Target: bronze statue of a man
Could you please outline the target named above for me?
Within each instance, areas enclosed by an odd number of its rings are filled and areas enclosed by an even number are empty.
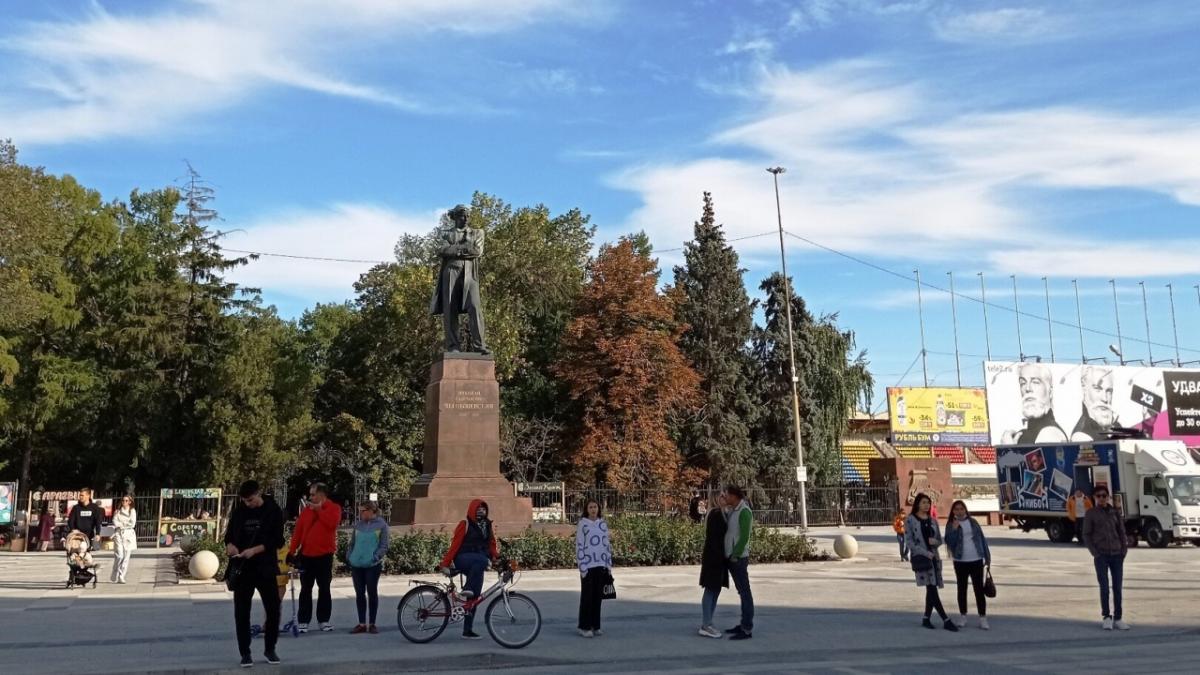
[[[467,351],[489,354],[485,342],[485,331],[478,277],[478,260],[483,255],[484,230],[467,227],[468,208],[459,204],[449,211],[448,216],[453,226],[439,229],[437,235],[440,246],[441,267],[430,306],[432,315],[442,315],[445,337],[445,349],[449,352],[461,352],[459,315],[464,312],[468,315],[469,344]]]

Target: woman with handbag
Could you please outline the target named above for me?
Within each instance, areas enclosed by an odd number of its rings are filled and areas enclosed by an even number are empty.
[[[945,541],[952,555],[957,587],[957,596],[960,618],[955,622],[958,627],[965,627],[967,622],[967,588],[968,578],[973,589],[979,618],[979,627],[984,630],[990,629],[986,614],[986,596],[984,588],[985,570],[990,578],[991,558],[987,540],[979,524],[968,512],[965,503],[961,500],[956,500],[953,504],[946,528]]]
[[[944,587],[942,564],[938,551],[943,541],[937,522],[930,514],[932,502],[926,494],[920,493],[915,497],[911,512],[905,524],[905,535],[910,553],[910,563],[914,572],[917,586],[925,588],[926,594],[924,614],[922,626],[931,629],[936,628],[931,621],[932,610],[936,610],[943,622],[943,628],[955,633],[959,630],[948,617],[940,600],[938,589]]]
[[[598,501],[590,498],[585,505],[585,514],[579,521],[576,540],[577,562],[581,577],[581,590],[578,631],[581,636],[587,638],[604,635],[601,626],[601,609],[605,585],[611,585],[612,552],[607,523],[603,519]]]
[[[134,506],[134,499],[132,495],[125,495],[121,500],[120,504],[113,512],[112,521],[114,528],[114,533],[112,538],[114,542],[114,562],[111,574],[111,582],[119,584],[125,584],[129,564],[132,553],[137,547],[136,527],[137,521],[137,512]]]

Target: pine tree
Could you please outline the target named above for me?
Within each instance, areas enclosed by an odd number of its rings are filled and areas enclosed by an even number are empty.
[[[752,307],[744,286],[736,252],[726,242],[722,227],[716,223],[711,193],[705,192],[702,218],[694,225],[694,239],[685,246],[685,266],[675,266],[675,289],[682,297],[676,308],[677,321],[686,327],[680,339],[680,346],[701,379],[703,403],[697,412],[680,426],[681,445],[688,461],[710,469],[712,479],[746,485],[755,477],[755,466],[751,456],[750,427],[755,421],[757,410],[749,375],[752,364],[748,349],[753,330]]]
[[[561,358],[554,369],[566,381],[570,397],[577,403],[582,414],[576,429],[573,465],[587,481],[623,489],[652,486],[672,488],[695,480],[704,473],[684,466],[678,449],[667,430],[674,416],[691,412],[700,403],[699,379],[678,347],[681,330],[675,319],[674,301],[656,288],[659,274],[656,261],[636,251],[634,242],[626,238],[615,245],[604,245],[589,266],[589,278],[563,339]]]

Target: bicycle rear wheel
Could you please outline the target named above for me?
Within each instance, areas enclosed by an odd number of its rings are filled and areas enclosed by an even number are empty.
[[[442,588],[431,585],[422,585],[412,589],[402,597],[397,608],[397,618],[399,630],[409,641],[420,644],[429,642],[437,638],[446,628],[450,619],[450,602]]]
[[[539,634],[542,623],[542,619],[539,608],[533,600],[522,593],[513,592],[507,594],[508,603],[506,605],[504,595],[497,596],[489,605],[485,615],[485,622],[492,638],[501,646],[512,649],[522,648],[533,642]]]

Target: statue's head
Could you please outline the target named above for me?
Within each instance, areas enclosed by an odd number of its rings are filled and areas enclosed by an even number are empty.
[[[461,229],[467,227],[468,213],[469,213],[468,209],[465,205],[459,204],[448,211],[447,215],[450,220],[455,226],[457,228]]]

